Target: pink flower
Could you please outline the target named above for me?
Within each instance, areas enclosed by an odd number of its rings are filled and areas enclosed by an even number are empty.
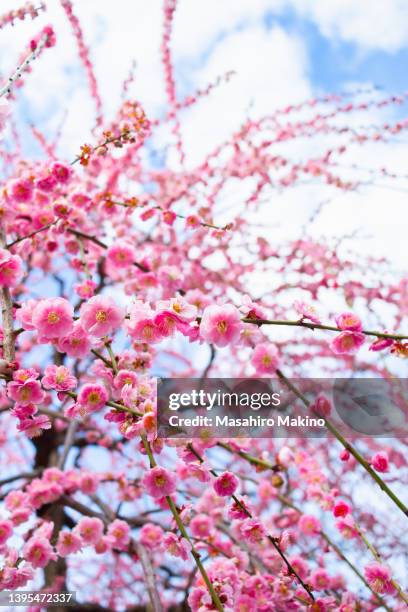
[[[12,255],[7,249],[0,248],[0,286],[5,287],[14,287],[19,283],[23,275],[22,261],[19,255]]]
[[[357,538],[360,535],[355,525],[354,521],[350,515],[347,516],[338,520],[335,525],[344,538],[349,539]]]
[[[201,538],[205,538],[209,536],[214,525],[212,519],[206,514],[198,514],[190,521],[190,526],[191,532],[194,537]]]
[[[340,453],[339,458],[340,456],[341,461],[348,461],[350,458],[350,452],[345,449],[343,449]]]
[[[123,369],[118,372],[113,382],[114,389],[122,389],[126,385],[134,386],[138,382],[138,378],[137,374],[133,371],[125,369]]]
[[[339,502],[336,502],[333,508],[333,515],[336,517],[344,517],[350,513],[351,509],[349,505],[345,502],[341,500],[337,501]]]
[[[166,551],[173,556],[178,557],[186,561],[191,550],[191,545],[184,538],[173,533],[169,533],[163,540],[163,544]]]
[[[59,556],[64,557],[77,552],[81,550],[82,546],[82,541],[80,537],[73,532],[68,530],[64,530],[59,533],[56,549]]]
[[[77,401],[85,413],[89,414],[102,409],[106,404],[109,398],[109,395],[105,387],[101,385],[88,383],[88,384],[83,385],[78,394]]]
[[[266,534],[265,528],[259,520],[255,519],[250,519],[248,518],[243,521],[240,526],[240,531],[244,539],[252,543],[258,543],[262,541]]]
[[[375,352],[383,350],[393,345],[394,341],[393,339],[389,338],[383,338],[379,337],[370,345],[369,350]]]
[[[34,330],[35,328],[32,322],[32,315],[35,308],[39,301],[37,300],[29,300],[22,303],[21,307],[17,310],[16,315],[16,319],[20,322],[22,327],[26,330]]]
[[[47,415],[42,414],[29,419],[25,419],[21,420],[17,428],[20,432],[24,432],[29,438],[37,437],[42,434],[42,430],[47,430],[51,428],[51,421]]]
[[[300,577],[300,578],[305,579],[308,573],[308,565],[306,561],[300,556],[291,556],[289,559],[291,565],[295,570]]]
[[[140,529],[140,541],[142,545],[151,550],[156,550],[161,548],[164,534],[163,529],[159,526],[151,523],[147,523]]]
[[[142,482],[148,492],[152,497],[157,498],[168,496],[175,492],[176,488],[176,479],[173,473],[160,466],[156,466],[148,472],[145,475]]]
[[[95,517],[83,517],[74,528],[74,532],[78,534],[84,544],[89,545],[93,545],[97,544],[102,537],[104,528],[104,524],[99,518]]]
[[[395,589],[391,581],[392,577],[391,571],[387,566],[374,562],[365,567],[364,572],[366,578],[368,582],[374,591],[381,594],[392,593]]]
[[[166,337],[171,336],[176,329],[184,333],[184,332],[188,333],[190,326],[184,319],[173,312],[169,311],[163,311],[156,314],[153,319],[153,322],[162,337]]]
[[[73,327],[73,317],[74,311],[72,305],[64,298],[59,297],[40,300],[34,309],[32,316],[32,324],[37,330],[39,335],[43,338],[48,339],[59,338],[65,336],[70,333]]]
[[[49,562],[58,559],[49,541],[44,537],[34,536],[28,540],[23,549],[23,558],[27,561],[35,568],[44,568]]]
[[[16,179],[8,182],[8,191],[10,196],[14,202],[21,203],[25,203],[29,202],[32,198],[33,192],[33,181],[26,179]]]
[[[128,546],[130,539],[130,527],[124,520],[116,519],[109,525],[107,533],[108,538],[114,548],[122,550]]]
[[[13,524],[11,521],[7,520],[0,520],[0,548],[4,546],[5,542],[11,537],[13,530]]]
[[[5,507],[11,512],[16,509],[26,505],[27,499],[27,494],[21,491],[14,490],[6,495],[5,500]]]
[[[299,301],[295,301],[294,306],[297,312],[301,315],[302,319],[306,319],[312,321],[313,323],[320,324],[321,322],[314,307],[303,302]]]
[[[58,391],[65,391],[73,389],[76,387],[77,383],[76,377],[72,375],[69,369],[64,366],[49,365],[45,370],[44,375],[42,379],[42,384],[44,388],[49,389],[54,389]]]
[[[377,472],[381,472],[383,473],[388,471],[389,467],[389,458],[387,453],[385,452],[378,452],[372,457],[371,462],[370,462],[372,466]]]
[[[301,532],[306,535],[310,534],[314,534],[318,533],[321,529],[321,525],[319,520],[315,516],[311,515],[307,515],[305,514],[300,517],[298,525]]]
[[[58,183],[64,184],[68,183],[72,175],[72,169],[68,165],[58,162],[54,162],[51,166],[50,171],[52,175]]]
[[[22,406],[25,406],[29,404],[40,404],[43,400],[45,395],[42,389],[39,381],[31,378],[22,383],[15,381],[11,381],[7,386],[7,395],[17,403]]]
[[[219,347],[223,347],[234,342],[239,338],[242,326],[239,310],[234,306],[229,304],[224,306],[213,305],[206,307],[203,314],[200,325],[200,334],[204,340]]]
[[[159,301],[157,305],[157,309],[169,310],[173,312],[180,317],[188,321],[194,320],[197,316],[197,308],[195,305],[191,304],[181,297],[171,298],[171,299],[167,301]]]
[[[148,304],[145,304],[139,300],[131,305],[129,321],[127,324],[128,333],[133,339],[149,344],[161,341],[163,337],[159,329],[153,320],[154,313]]]
[[[271,374],[275,373],[277,366],[278,368],[279,360],[278,351],[275,345],[267,343],[263,343],[256,346],[255,350],[253,352],[251,362],[255,369],[258,374]]]
[[[215,479],[213,483],[213,487],[217,495],[226,497],[234,494],[238,486],[239,482],[236,476],[230,472],[226,471]]]
[[[329,416],[332,408],[332,404],[328,398],[323,394],[319,394],[314,403],[312,407],[314,412],[320,416],[325,417]]]
[[[173,211],[167,210],[165,211],[163,211],[162,216],[163,221],[168,225],[172,226],[177,216]]]
[[[362,330],[362,323],[359,317],[358,317],[353,313],[348,312],[338,315],[335,319],[338,329],[345,330],[359,332]]]
[[[343,331],[332,340],[330,347],[334,354],[353,354],[357,352],[364,342],[365,338],[364,334],[357,332],[347,331]]]
[[[324,568],[318,568],[311,572],[309,579],[310,584],[312,585],[313,589],[318,590],[325,590],[330,588],[330,584],[331,580],[328,574]]]
[[[92,472],[82,472],[79,478],[79,487],[82,492],[91,495],[95,493],[99,484],[99,479],[98,475]]]
[[[29,503],[34,509],[37,509],[44,505],[57,500],[63,493],[63,489],[60,484],[43,481],[40,479],[35,479],[27,486],[27,490]]]
[[[87,299],[93,296],[97,285],[94,281],[88,279],[80,283],[78,283],[74,285],[74,289],[78,296],[79,295],[82,299]]]
[[[82,327],[79,321],[74,323],[72,332],[67,336],[60,338],[57,345],[59,351],[65,353],[70,357],[79,358],[85,357],[89,353],[91,346],[91,342],[89,337]]]
[[[106,253],[107,261],[112,264],[117,268],[126,268],[130,266],[135,262],[136,258],[136,253],[134,247],[124,242],[117,242],[116,244],[108,248]]]
[[[54,190],[57,184],[55,177],[50,174],[39,178],[35,181],[35,187],[40,190],[45,192],[48,193]]]
[[[81,306],[80,313],[80,320],[83,327],[89,333],[94,336],[99,337],[105,336],[117,330],[121,325],[124,319],[124,313],[122,308],[116,305],[112,298],[103,296],[94,296]]]

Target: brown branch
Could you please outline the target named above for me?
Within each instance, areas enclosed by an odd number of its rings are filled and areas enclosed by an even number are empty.
[[[2,314],[3,332],[3,355],[5,360],[10,363],[15,360],[15,340],[13,326],[13,306],[10,291],[8,287],[2,287],[0,290],[0,298]],[[0,248],[6,248],[7,245],[4,227],[0,227]]]

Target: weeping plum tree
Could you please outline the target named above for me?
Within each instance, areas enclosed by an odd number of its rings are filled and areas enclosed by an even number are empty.
[[[330,201],[316,202],[298,238],[290,239],[277,229],[262,231],[277,195],[305,183],[328,186],[338,194],[356,192],[361,184],[342,173],[350,148],[366,149],[391,140],[408,129],[408,120],[356,126],[353,115],[406,102],[407,95],[389,96],[370,90],[317,97],[238,124],[235,133],[194,166],[188,163],[182,136],[183,113],[231,78],[230,73],[184,99],[177,97],[170,42],[176,1],[165,0],[161,51],[168,105],[160,117],[149,117],[136,99],[125,99],[113,120],[106,120],[89,50],[70,0],[60,0],[67,19],[67,37],[73,32],[96,111],[92,141],[79,143],[76,159],[64,159],[36,127],[32,129],[43,149],[42,159],[26,158],[14,138],[3,141],[0,204],[1,391],[0,590],[30,589],[53,594],[75,591],[74,610],[218,610],[248,612],[260,610],[407,610],[408,600],[403,588],[404,525],[408,513],[403,499],[407,478],[403,439],[346,439],[331,421],[331,398],[320,396],[312,403],[299,389],[292,389],[308,415],[319,410],[329,434],[322,438],[220,438],[162,439],[156,435],[156,376],[276,378],[290,387],[294,377],[317,375],[389,379],[402,372],[407,355],[407,281],[385,259],[362,255],[345,236],[317,239],[310,230],[313,220]],[[46,26],[28,41],[14,72],[1,85],[0,128],[13,133],[13,110],[18,90],[27,79],[35,79],[35,65],[58,44],[52,26]],[[174,152],[172,163],[152,164],[151,141],[162,126],[170,127],[170,142],[161,144]],[[0,28],[39,16],[45,7],[30,3],[1,17]],[[224,194],[233,185],[236,205],[225,206]],[[381,174],[398,185],[398,176],[384,169]],[[292,156],[290,147],[301,141],[300,155]],[[131,90],[131,77],[123,91]]]

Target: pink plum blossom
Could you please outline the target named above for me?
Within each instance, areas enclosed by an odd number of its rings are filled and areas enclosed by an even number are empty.
[[[97,284],[93,281],[89,279],[85,279],[82,283],[77,283],[74,287],[75,292],[83,299],[87,299],[91,298],[94,294]]]
[[[35,568],[44,568],[51,561],[57,559],[57,555],[54,553],[53,548],[48,540],[44,537],[34,536],[28,540],[23,549],[23,558],[27,561]]]
[[[347,312],[341,314],[336,317],[336,323],[338,328],[342,330],[347,330],[356,332],[360,332],[362,329],[362,323],[359,317],[358,317],[353,313]]]
[[[321,324],[321,320],[318,316],[316,309],[312,306],[303,302],[299,301],[295,301],[294,306],[297,312],[301,315],[302,319],[311,321],[313,323],[317,324]]]
[[[377,453],[372,457],[370,462],[373,468],[378,472],[383,473],[388,471],[389,467],[389,458],[387,453],[383,451]]]
[[[82,546],[82,541],[80,537],[73,532],[67,530],[63,530],[59,533],[58,540],[56,545],[56,549],[59,556],[64,557],[77,552],[81,550]]]
[[[51,429],[52,425],[50,419],[47,415],[43,414],[27,419],[21,419],[17,427],[18,431],[23,432],[30,438],[34,438],[40,436],[43,432],[43,430]]]
[[[64,366],[51,365],[46,368],[42,380],[42,384],[45,389],[54,389],[58,391],[65,391],[74,389],[76,387],[77,383],[76,377],[72,375],[69,369]]]
[[[159,498],[171,495],[176,489],[176,481],[174,473],[171,472],[160,466],[156,466],[146,473],[143,479],[143,484],[150,495],[155,498]]]
[[[134,339],[141,342],[153,343],[160,342],[163,338],[162,334],[159,328],[153,321],[155,314],[148,304],[144,304],[142,301],[137,301],[130,307],[129,320],[127,323],[127,329],[130,336]]]
[[[7,540],[11,537],[13,530],[13,523],[9,520],[0,520],[0,549],[4,545]]]
[[[392,583],[392,574],[390,568],[384,565],[377,562],[373,562],[365,566],[364,570],[364,574],[367,580],[374,591],[381,594],[386,594],[391,593],[396,589]]]
[[[82,386],[78,393],[77,402],[85,413],[89,414],[98,411],[104,407],[109,398],[109,394],[103,385],[89,383]]]
[[[16,318],[20,323],[24,330],[34,330],[35,328],[32,322],[32,318],[33,312],[35,308],[39,301],[40,300],[36,300],[33,299],[22,302],[21,307],[17,310],[16,314]]]
[[[9,182],[8,187],[8,192],[12,200],[17,203],[26,203],[30,201],[32,197],[33,193],[33,182],[28,179],[16,179]]]
[[[326,590],[330,588],[330,577],[327,572],[324,568],[317,568],[316,570],[312,571],[309,577],[310,583],[314,589],[319,591]]]
[[[359,533],[357,529],[354,521],[352,517],[348,513],[344,518],[340,518],[335,524],[336,527],[341,534],[345,539],[353,539],[358,537]]]
[[[108,248],[106,253],[107,261],[115,267],[118,268],[127,268],[135,262],[136,258],[136,253],[134,247],[126,243],[121,241],[113,245]]]
[[[134,386],[138,382],[138,378],[137,374],[131,370],[123,369],[118,372],[113,382],[114,389],[122,389],[126,385]]]
[[[123,309],[116,304],[112,298],[104,296],[93,296],[81,306],[80,313],[80,319],[82,327],[91,335],[97,337],[108,335],[117,330],[120,326],[124,318],[124,314]]]
[[[198,514],[190,521],[190,529],[193,536],[200,538],[206,538],[209,536],[214,525],[212,519],[208,515],[204,514]]]
[[[351,509],[349,505],[345,502],[341,500],[338,500],[333,507],[333,515],[336,517],[344,517],[350,513]]]
[[[85,545],[94,545],[98,543],[101,538],[103,534],[104,528],[103,522],[99,518],[95,517],[82,517],[79,521],[75,528],[74,527],[74,532],[77,533],[80,538]]]
[[[83,358],[90,352],[91,346],[91,340],[88,334],[82,327],[79,321],[75,322],[72,330],[70,334],[61,338],[59,338],[57,346],[59,351],[65,353],[70,357],[79,358]]]
[[[274,374],[279,364],[279,358],[278,351],[275,345],[267,343],[264,343],[257,345],[252,355],[251,362],[256,371],[257,374]]]
[[[264,527],[260,521],[256,519],[252,519],[248,518],[248,519],[243,520],[240,526],[240,531],[244,539],[252,543],[258,543],[263,540],[266,535],[266,531]]]
[[[207,306],[204,311],[200,325],[200,334],[204,340],[217,346],[224,347],[234,342],[239,338],[242,328],[242,324],[239,310],[231,304],[221,306],[215,305]]]
[[[45,339],[60,338],[70,333],[73,327],[73,306],[64,298],[58,297],[40,300],[34,308],[32,315],[32,324],[37,330],[40,336]]]
[[[72,176],[72,170],[69,165],[58,162],[53,162],[50,168],[50,171],[53,177],[55,178],[56,182],[64,185],[68,183]]]
[[[151,550],[157,550],[161,548],[163,543],[163,537],[164,533],[161,527],[152,523],[146,523],[141,529],[139,535],[141,544],[142,544]]]
[[[213,483],[213,487],[218,496],[230,496],[234,494],[237,489],[239,481],[236,476],[232,473],[227,471],[217,477]]]
[[[372,351],[377,352],[385,349],[390,347],[394,344],[394,340],[391,338],[383,338],[379,337],[369,346],[369,350]]]
[[[128,524],[124,521],[119,519],[115,519],[108,527],[107,536],[113,547],[121,550],[127,547],[129,543],[130,539],[130,528]]]
[[[23,275],[22,258],[18,255],[12,255],[7,249],[0,248],[0,286],[5,287],[15,287],[21,280]]]
[[[320,522],[315,516],[311,515],[305,515],[300,516],[299,523],[299,528],[302,533],[306,535],[310,534],[314,534],[319,532],[321,528]]]
[[[8,383],[7,388],[7,392],[8,396],[21,406],[25,406],[29,404],[38,404],[42,402],[45,395],[38,380],[34,380],[30,378],[22,383],[15,381]]]
[[[330,346],[331,350],[336,354],[352,354],[356,353],[363,344],[365,339],[365,337],[362,333],[350,331],[343,331],[338,335],[331,341]]]
[[[163,546],[166,551],[171,555],[186,560],[188,559],[191,549],[191,545],[182,537],[170,532],[164,537],[163,542]]]
[[[163,301],[158,301],[157,306],[158,310],[168,310],[179,316],[179,317],[188,321],[194,320],[197,316],[198,309],[195,305],[190,303],[185,299],[181,297],[176,297],[169,300]]]

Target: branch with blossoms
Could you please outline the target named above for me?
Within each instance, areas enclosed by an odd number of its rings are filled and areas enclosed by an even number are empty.
[[[24,72],[30,69],[31,63],[39,57],[44,49],[54,46],[56,41],[54,32],[51,26],[46,26],[39,35],[32,39],[29,46],[30,52],[24,60],[15,71],[8,79],[6,83],[0,88],[0,98],[11,94],[14,85],[18,80],[22,78]]]
[[[16,21],[19,20],[23,21],[27,16],[31,17],[31,19],[35,19],[41,12],[46,10],[44,3],[39,3],[35,4],[28,1],[26,4],[17,9],[14,9],[0,16],[0,29],[1,29],[8,25],[14,26]]]

